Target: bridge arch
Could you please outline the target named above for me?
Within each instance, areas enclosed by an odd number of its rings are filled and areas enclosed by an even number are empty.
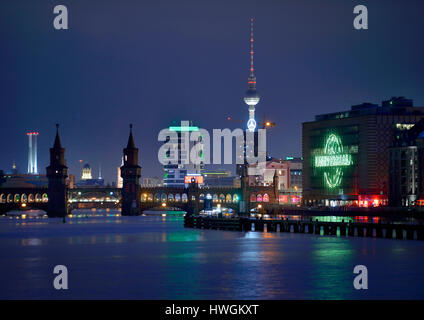
[[[232,198],[231,194],[227,194],[226,197],[226,203],[231,203],[232,202]]]
[[[266,192],[263,196],[263,197],[262,201],[265,202],[269,202],[269,196]]]
[[[7,196],[4,194],[0,194],[0,203],[6,203],[7,200]]]
[[[34,195],[33,194],[29,194],[28,197],[28,201],[29,203],[33,203],[34,201]]]
[[[188,202],[188,198],[186,193],[183,193],[182,196],[182,202]]]
[[[175,196],[175,202],[181,202],[181,196],[178,192]]]
[[[170,202],[174,202],[174,195],[173,194],[169,194],[168,197],[168,201]]]
[[[199,195],[199,202],[204,202],[205,196],[203,193]]]
[[[160,194],[158,193],[157,192],[154,196],[154,202],[160,202]]]
[[[35,202],[41,202],[41,195],[37,193],[35,196]]]
[[[234,194],[233,197],[233,203],[237,203],[239,199],[237,194]]]
[[[226,199],[224,194],[220,194],[219,197],[219,202],[221,203],[225,202],[225,198]]]
[[[213,194],[213,198],[212,196],[213,202],[218,202],[218,195],[217,194]]]
[[[44,193],[42,196],[42,202],[48,202],[48,197],[47,193]]]
[[[262,196],[263,195],[259,194],[255,197],[257,198],[257,202],[262,202]]]
[[[21,196],[21,202],[23,203],[27,203],[28,201],[28,197],[24,192]]]
[[[167,202],[167,195],[164,193],[162,193],[161,196],[160,200],[161,198],[161,202]]]
[[[255,194],[251,194],[250,197],[250,202],[256,202],[257,199]]]
[[[14,197],[14,201],[15,203],[19,203],[20,201],[20,195],[19,194],[15,194]]]
[[[142,194],[141,195],[140,201],[143,202],[147,202],[148,196],[148,194],[144,193]]]
[[[12,194],[8,194],[7,197],[7,203],[12,203],[13,201],[13,195]]]

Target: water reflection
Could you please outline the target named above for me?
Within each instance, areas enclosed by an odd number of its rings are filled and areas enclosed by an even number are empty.
[[[334,238],[320,238],[320,241],[315,242],[311,248],[311,272],[309,276],[311,284],[307,294],[307,298],[320,299],[347,299],[353,289],[345,284],[352,282],[352,271],[354,266],[353,261],[355,252],[351,246],[351,242],[347,239],[338,239],[334,242]]]
[[[72,269],[72,291],[68,293],[71,298],[174,299],[315,299],[396,298],[423,298],[424,272],[418,266],[424,262],[423,243],[418,241],[391,241],[386,239],[329,237],[307,234],[264,232],[238,232],[192,229],[184,229],[182,217],[168,217],[155,216],[137,217],[101,217],[73,218],[64,223],[59,219],[42,219],[43,223],[29,219],[24,223],[15,224],[15,220],[0,219],[0,273],[3,279],[0,288],[0,298],[57,298],[56,293],[51,290],[51,265],[63,264]],[[353,269],[356,264],[365,264],[372,275],[366,297],[352,289]]]
[[[24,246],[38,246],[42,245],[42,240],[37,238],[34,238],[26,239],[25,238],[21,240],[21,245]]]

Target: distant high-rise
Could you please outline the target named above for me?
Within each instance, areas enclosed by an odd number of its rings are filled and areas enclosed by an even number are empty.
[[[82,170],[82,173],[81,180],[91,180],[92,178],[92,171],[90,166],[87,162],[87,164],[85,164]]]
[[[165,159],[170,159],[164,166],[164,174],[163,185],[169,187],[184,187],[186,183],[186,176],[200,176],[204,166],[203,160],[198,164],[194,163],[190,157],[191,150],[199,143],[199,156],[203,158],[203,147],[201,143],[203,138],[201,135],[196,141],[190,141],[190,134],[193,132],[199,131],[199,127],[193,125],[192,121],[181,121],[181,126],[172,126],[168,129],[176,133],[173,137],[169,136],[165,143],[172,146],[165,154]]]
[[[37,137],[39,133],[37,132],[28,132],[27,135],[29,139],[29,143],[28,162],[28,169],[27,173],[30,174],[38,174],[37,155]]]

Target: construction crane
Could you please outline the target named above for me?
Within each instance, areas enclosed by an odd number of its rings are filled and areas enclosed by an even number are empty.
[[[258,122],[258,125],[263,127],[261,128],[265,129],[270,128],[276,126],[276,123],[266,119],[265,113],[264,115],[263,122]],[[241,123],[245,122],[244,121],[239,119],[234,119],[230,116],[227,116],[227,121]]]

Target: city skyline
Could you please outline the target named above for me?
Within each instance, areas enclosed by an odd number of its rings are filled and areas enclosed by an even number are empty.
[[[54,133],[54,123],[61,123],[63,144],[67,147],[69,172],[78,176],[79,160],[94,164],[101,163],[104,178],[108,182],[116,181],[116,167],[120,164],[128,123],[134,123],[134,137],[139,149],[143,177],[161,176],[163,167],[157,160],[158,132],[173,121],[190,120],[207,129],[235,127],[226,121],[228,115],[243,120],[242,129],[249,117],[243,100],[248,76],[249,59],[250,17],[255,18],[255,69],[262,100],[256,111],[257,120],[265,115],[278,125],[268,133],[268,151],[275,157],[301,156],[301,122],[313,120],[316,114],[338,111],[363,102],[378,103],[393,96],[405,96],[415,100],[415,105],[424,105],[421,75],[423,67],[419,62],[424,50],[418,39],[423,22],[419,18],[420,4],[413,1],[414,7],[393,2],[383,8],[367,4],[371,15],[369,31],[357,31],[352,28],[352,4],[332,4],[329,15],[329,6],[311,6],[311,1],[280,4],[270,3],[254,11],[254,2],[243,2],[243,7],[234,4],[226,5],[225,15],[219,11],[220,4],[208,4],[209,12],[194,3],[177,6],[171,3],[160,10],[154,3],[134,4],[127,20],[114,21],[111,12],[117,15],[123,14],[121,7],[93,16],[97,3],[83,4],[77,1],[71,5],[70,28],[65,32],[56,32],[51,25],[51,8],[46,5],[33,6],[35,16],[6,7],[1,14],[8,27],[1,30],[0,37],[9,44],[1,53],[3,110],[4,117],[19,120],[6,122],[0,129],[1,134],[8,137],[4,142],[5,153],[0,160],[0,169],[8,170],[14,160],[22,173],[27,165],[27,139],[24,132],[38,130],[38,171],[43,175],[48,162],[48,148]],[[182,19],[178,13],[190,6],[190,13]],[[19,28],[19,19],[28,19],[27,23]],[[214,110],[205,116],[205,110]],[[108,8],[116,8],[110,2]],[[20,55],[12,55],[19,49]]]
[[[424,239],[424,83],[423,0],[295,0],[90,0],[7,0],[0,3],[0,101],[1,108],[0,199],[1,274],[0,300],[133,300],[140,304],[139,313],[157,318],[267,317],[281,313],[283,301],[311,301],[315,307],[322,300],[341,302],[424,300],[424,273],[421,267]]]

